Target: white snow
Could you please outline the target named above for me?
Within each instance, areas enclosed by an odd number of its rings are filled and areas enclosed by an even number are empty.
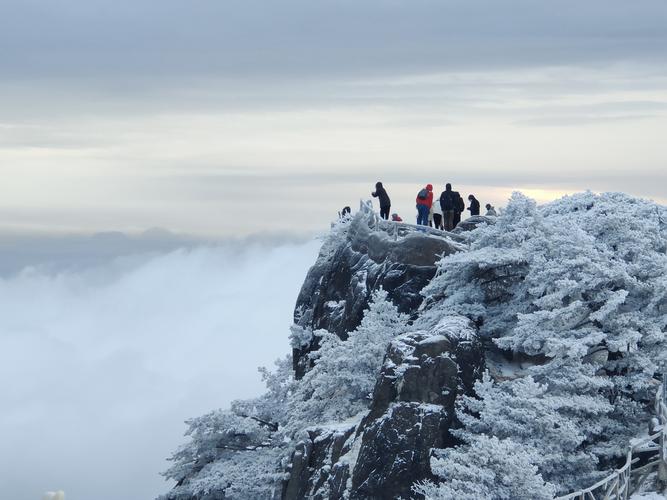
[[[448,315],[441,318],[436,325],[436,326],[431,329],[431,333],[439,335],[450,339],[465,340],[474,340],[477,336],[475,330],[471,327],[470,320],[464,316],[458,315]]]
[[[448,339],[443,335],[435,335],[421,341],[417,344],[424,346],[432,344],[436,344],[443,341]]]

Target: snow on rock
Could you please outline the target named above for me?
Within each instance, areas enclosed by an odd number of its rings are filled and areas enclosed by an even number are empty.
[[[394,239],[384,229],[372,227],[375,221],[368,212],[361,211],[349,222],[338,227],[327,239],[316,262],[309,272],[299,295],[295,309],[295,325],[307,331],[323,329],[344,338],[359,325],[373,291],[382,288],[388,292],[389,298],[403,313],[414,315],[422,301],[421,290],[436,273],[436,264],[442,256],[457,252],[466,247],[447,236],[431,236],[426,233],[412,232],[406,236]],[[308,368],[308,353],[317,350],[319,345],[316,338],[311,338],[309,345],[300,345],[304,338],[301,334],[293,344],[294,370],[300,378]]]
[[[348,419],[337,426],[326,425],[308,429],[308,437],[299,443],[291,460],[290,473],[283,499],[290,500],[303,498],[356,499],[409,497],[412,480],[430,478],[430,448],[451,445],[453,440],[448,431],[456,421],[454,404],[458,395],[471,392],[475,379],[480,377],[484,358],[481,345],[474,333],[474,328],[466,317],[443,318],[433,330],[412,332],[399,335],[389,342],[369,403],[369,411],[364,412],[363,420]],[[379,313],[385,305],[373,305],[359,328],[369,329],[371,324],[376,325],[375,315],[386,319],[388,313]],[[299,383],[306,383],[322,369],[317,363]],[[343,357],[363,358],[363,345],[359,343],[355,353],[347,353]],[[356,330],[344,344],[353,341],[358,334]],[[332,353],[326,359],[336,359]]]
[[[288,470],[289,478],[285,484],[282,495],[283,499],[322,498],[341,498],[346,488],[349,467],[348,456],[352,448],[354,434],[361,419],[361,415],[340,424],[334,424],[330,427],[322,426],[308,430],[308,438],[298,443]]]
[[[477,338],[477,333],[476,329],[472,327],[468,318],[458,315],[449,315],[442,318],[431,331],[432,334],[436,334],[425,340],[422,342],[433,342],[439,336],[443,336],[449,339],[466,340],[472,341]]]
[[[484,216],[472,216],[466,219],[461,221],[453,231],[456,234],[463,233],[474,230],[481,225],[492,224],[496,222],[496,217]]]

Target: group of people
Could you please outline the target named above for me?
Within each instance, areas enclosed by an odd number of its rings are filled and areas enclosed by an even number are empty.
[[[427,184],[416,196],[417,220],[418,225],[430,226],[443,230],[450,231],[456,227],[461,219],[461,215],[466,208],[464,201],[459,192],[452,190],[451,184],[447,183],[445,189],[441,194],[438,200],[434,200],[433,188],[432,184]],[[381,182],[377,182],[372,196],[379,199],[381,219],[389,219],[391,208],[391,202],[386,190]],[[471,216],[480,215],[480,203],[471,193],[468,197],[470,204],[467,209]],[[497,214],[492,204],[486,204],[486,216],[496,216]],[[394,221],[403,221],[395,212],[391,216]]]

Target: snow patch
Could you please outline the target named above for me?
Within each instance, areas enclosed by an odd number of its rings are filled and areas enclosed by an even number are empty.
[[[431,330],[431,333],[437,336],[444,337],[455,340],[474,340],[477,336],[476,331],[471,327],[470,320],[464,316],[454,315],[444,316]]]
[[[448,340],[444,335],[435,335],[423,340],[417,343],[419,344],[417,345],[423,346],[440,343],[440,342]]]
[[[346,483],[346,488],[342,498],[348,500],[352,489],[352,478],[354,469],[358,459],[364,434],[363,432],[357,436],[353,433],[345,444],[345,446],[349,446],[351,444],[349,451],[338,459],[338,463],[342,465],[347,465],[348,469],[348,477]]]

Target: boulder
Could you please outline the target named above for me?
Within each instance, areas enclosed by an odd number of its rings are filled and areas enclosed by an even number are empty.
[[[481,225],[486,224],[495,224],[496,220],[496,217],[491,217],[476,215],[461,221],[453,231],[453,233],[458,234],[464,233],[475,229]]]

